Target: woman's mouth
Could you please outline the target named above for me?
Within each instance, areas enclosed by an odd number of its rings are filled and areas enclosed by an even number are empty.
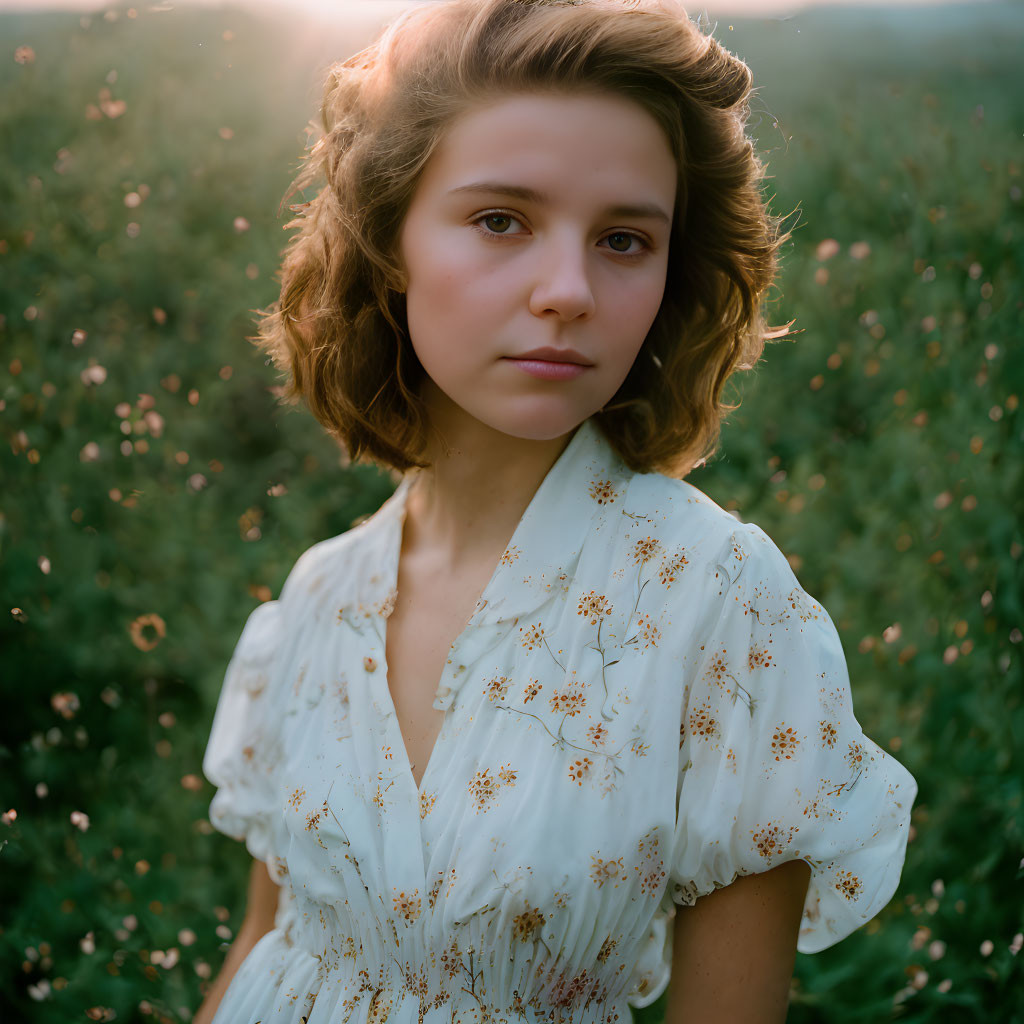
[[[531,358],[516,358],[506,357],[506,361],[511,363],[530,376],[544,380],[563,381],[573,379],[581,374],[590,367],[580,363]]]

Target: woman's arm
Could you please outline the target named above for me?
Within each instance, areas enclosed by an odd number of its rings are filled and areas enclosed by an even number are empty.
[[[278,902],[279,886],[271,880],[264,862],[255,859],[251,866],[245,915],[242,925],[229,950],[223,966],[202,1004],[193,1019],[193,1024],[210,1024],[228,986],[242,962],[256,943],[273,928]]]
[[[693,907],[678,907],[674,927],[672,968],[665,1024],[780,1024],[785,1021],[799,927],[811,870],[803,860],[784,863],[764,873],[740,877],[729,885],[697,900]]]

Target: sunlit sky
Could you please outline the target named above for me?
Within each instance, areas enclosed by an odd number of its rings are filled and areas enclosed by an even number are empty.
[[[59,10],[82,12],[101,11],[111,7],[123,11],[134,7],[140,12],[181,10],[197,6],[252,11],[287,17],[288,43],[292,48],[307,49],[327,39],[335,39],[340,50],[354,52],[371,43],[385,24],[405,8],[436,0],[229,0],[100,0],[0,0],[0,12]],[[869,12],[872,8],[897,6],[924,8],[947,3],[986,3],[990,0],[869,0],[682,0],[692,18],[705,11],[714,22],[723,17],[764,17],[784,20],[806,9],[820,7],[853,7]]]
[[[431,0],[235,0],[231,4],[219,0],[187,0],[183,3],[170,2],[155,4],[141,2],[135,6],[145,9],[156,5],[165,9],[197,5],[220,7],[240,7],[254,9],[303,10],[319,18],[334,20],[350,20],[361,23],[383,21],[405,7]],[[696,1],[687,5],[692,12],[702,10],[757,14],[777,14],[795,11],[808,7],[829,6],[863,7],[880,6],[931,6],[946,0],[900,0],[896,4],[882,0],[706,0]],[[0,10],[67,10],[86,11],[101,10],[109,6],[128,7],[131,3],[119,2],[113,5],[102,0],[0,0]],[[987,0],[972,0],[979,4]]]

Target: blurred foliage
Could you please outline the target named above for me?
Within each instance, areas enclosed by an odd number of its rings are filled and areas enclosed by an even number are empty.
[[[254,310],[275,298],[274,269],[283,242],[278,204],[301,154],[324,62],[351,51],[337,33],[225,11],[159,7],[92,15],[0,15],[0,430],[0,700],[0,1020],[188,1020],[242,918],[248,854],[210,828],[200,763],[222,674],[248,611],[276,593],[299,553],[380,505],[394,482],[371,467],[350,467],[308,414],[275,406],[276,376],[247,342]],[[927,9],[805,12],[792,17],[718,21],[715,35],[754,68],[756,133],[769,165],[773,209],[795,226],[771,317],[803,332],[768,347],[764,363],[737,383],[720,454],[689,479],[723,505],[762,526],[786,552],[805,588],[828,608],[844,640],[861,725],[911,769],[921,786],[901,889],[883,915],[827,952],[798,957],[790,1020],[799,1024],[877,1021],[1022,1022],[1022,996],[1022,557],[1021,424],[1024,226],[1020,137],[1024,100],[1018,48],[1024,25],[1021,6],[992,3]],[[635,1014],[638,1024],[661,1024],[667,996]]]

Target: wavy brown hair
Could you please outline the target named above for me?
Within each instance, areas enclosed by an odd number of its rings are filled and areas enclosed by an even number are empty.
[[[410,342],[405,306],[405,279],[398,252],[400,230],[422,171],[454,118],[490,99],[533,91],[610,91],[639,103],[663,128],[679,168],[664,299],[637,358],[615,397],[594,417],[604,434],[631,468],[682,476],[717,450],[722,419],[736,407],[722,402],[723,386],[733,371],[754,367],[767,340],[787,333],[768,329],[761,308],[776,273],[778,247],[787,236],[762,199],[764,168],[746,134],[751,86],[750,69],[692,22],[677,0],[448,0],[404,11],[368,48],[328,69],[321,113],[322,127],[284,201],[316,185],[315,198],[290,208],[296,215],[285,227],[298,229],[284,253],[280,299],[260,315],[256,342],[286,374],[283,402],[303,401],[353,460],[369,460],[401,471],[421,465],[428,418],[418,392],[424,373]]]

